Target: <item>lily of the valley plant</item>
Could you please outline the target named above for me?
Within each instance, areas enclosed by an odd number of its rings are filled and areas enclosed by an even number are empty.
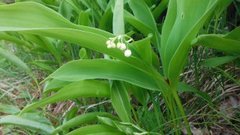
[[[237,56],[240,52],[239,39],[240,32],[239,28],[223,35],[217,34],[208,34],[199,31],[215,17],[221,15],[221,13],[233,0],[162,0],[157,2],[153,0],[98,0],[94,1],[82,0],[45,1],[35,2],[25,0],[28,2],[17,2],[13,4],[4,4],[0,5],[0,28],[1,34],[6,34],[0,38],[22,45],[23,48],[27,48],[31,51],[33,47],[40,48],[51,55],[53,60],[59,68],[55,69],[51,73],[41,84],[47,84],[44,88],[43,92],[44,96],[36,102],[29,104],[17,114],[1,117],[0,124],[13,124],[26,127],[38,131],[43,134],[50,134],[85,135],[89,134],[94,135],[126,134],[133,135],[156,134],[181,134],[184,129],[187,133],[192,135],[188,118],[182,103],[178,92],[182,87],[185,92],[193,92],[192,88],[180,80],[180,75],[183,71],[190,51],[192,47],[201,46],[207,47],[225,52],[231,56]],[[106,100],[110,99],[114,111],[98,112],[91,112],[78,115],[64,122],[57,125],[52,125],[33,120],[23,115],[35,110],[56,102],[71,100],[76,103],[78,99],[86,99],[91,97],[100,100]],[[67,46],[71,46],[73,57],[75,48],[81,51],[80,59],[74,61],[68,58],[63,48]],[[141,120],[142,117],[150,112],[156,123],[152,124]],[[194,92],[204,100],[211,104],[211,100],[206,93],[199,91]],[[142,106],[137,108],[133,100],[133,98]],[[155,23],[160,21],[160,16],[164,16],[161,25]],[[165,9],[167,15],[162,14]]]

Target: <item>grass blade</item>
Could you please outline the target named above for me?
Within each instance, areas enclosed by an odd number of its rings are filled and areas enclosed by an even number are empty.
[[[18,67],[20,68],[29,74],[31,74],[31,69],[27,66],[28,65],[19,58],[13,54],[8,51],[4,49],[0,48],[0,55],[5,58],[9,61],[14,64]]]
[[[210,96],[206,93],[202,91],[200,91],[196,89],[191,86],[190,86],[187,84],[183,83],[179,83],[178,90],[178,92],[190,92],[196,94],[196,96],[200,97],[201,98],[206,101],[209,105],[213,106],[212,100]]]

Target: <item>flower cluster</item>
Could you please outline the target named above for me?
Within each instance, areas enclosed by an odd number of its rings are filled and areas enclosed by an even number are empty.
[[[106,42],[107,48],[117,48],[123,51],[124,51],[124,55],[127,57],[130,57],[132,53],[130,49],[128,47],[129,43],[133,41],[134,40],[130,37],[126,35],[121,35],[111,38],[109,38]]]

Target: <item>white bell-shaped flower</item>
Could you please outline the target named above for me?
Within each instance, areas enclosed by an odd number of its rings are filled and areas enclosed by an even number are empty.
[[[126,44],[120,42],[118,43],[117,44],[117,48],[119,48],[121,50],[125,50],[126,48]]]
[[[115,48],[116,47],[115,43],[111,40],[107,40],[106,45],[107,43],[107,48]]]
[[[132,53],[131,50],[128,49],[124,51],[124,55],[127,57],[130,57]]]
[[[127,48],[126,45],[127,44],[122,43],[120,47],[121,50],[125,50]]]

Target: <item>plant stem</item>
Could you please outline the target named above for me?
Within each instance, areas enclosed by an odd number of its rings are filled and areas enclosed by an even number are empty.
[[[173,95],[178,107],[181,114],[183,118],[187,131],[188,135],[189,135],[193,134],[191,132],[190,126],[185,113],[183,106],[179,97],[177,93],[177,90],[175,89],[173,89]]]

